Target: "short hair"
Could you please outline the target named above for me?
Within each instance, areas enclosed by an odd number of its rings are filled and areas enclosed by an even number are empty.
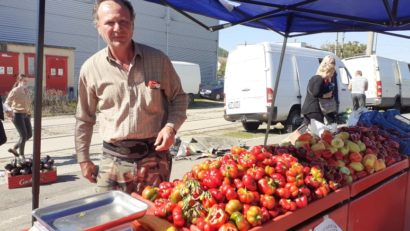
[[[135,17],[135,12],[133,7],[129,0],[96,0],[93,8],[93,12],[92,12],[94,24],[97,25],[99,18],[98,20],[98,16],[97,12],[101,3],[108,1],[113,1],[118,3],[121,5],[126,7],[129,11],[131,18],[132,21],[134,21]]]
[[[362,75],[362,71],[360,70],[358,70],[354,73],[357,75],[363,76]]]

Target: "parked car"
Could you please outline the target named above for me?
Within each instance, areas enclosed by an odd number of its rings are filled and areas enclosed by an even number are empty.
[[[224,80],[218,80],[216,81],[215,81],[200,87],[201,88],[199,93],[202,98],[207,98],[215,100],[222,100],[224,97]]]

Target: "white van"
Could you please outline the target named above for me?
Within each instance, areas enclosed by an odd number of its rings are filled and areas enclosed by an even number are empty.
[[[225,113],[224,118],[229,121],[241,121],[245,130],[256,130],[262,122],[267,122],[273,95],[273,92],[282,46],[281,44],[262,43],[254,45],[241,45],[229,53],[225,73]],[[285,130],[289,132],[297,128],[301,120],[301,105],[303,104],[309,79],[315,74],[321,60],[327,55],[335,55],[329,52],[301,47],[292,47],[288,45],[285,54],[280,79],[278,86],[272,119],[273,124],[280,122],[285,126]],[[337,82],[340,105],[339,106],[339,112],[342,112],[352,107],[351,93],[347,90],[350,77],[341,60],[336,57],[337,75]]]
[[[199,64],[187,62],[177,61],[171,61],[175,70],[180,78],[183,90],[189,97],[189,104],[193,103],[195,96],[197,96],[199,92],[199,87],[201,80],[201,75],[200,68]]]
[[[361,70],[363,74],[363,77],[366,77],[368,81],[368,89],[366,92],[366,105],[370,107],[387,109],[388,108],[394,108],[399,109],[402,107],[410,107],[410,65],[404,62],[382,57],[375,55],[369,55],[365,56],[361,56],[348,58],[342,60],[352,76],[357,70]]]

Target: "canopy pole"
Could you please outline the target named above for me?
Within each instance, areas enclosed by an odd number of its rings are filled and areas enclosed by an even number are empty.
[[[282,67],[283,62],[286,49],[287,41],[288,37],[288,33],[286,33],[284,37],[283,43],[281,51],[280,59],[277,71],[274,88],[273,90],[273,94],[268,117],[267,127],[265,135],[264,143],[265,147],[267,145],[267,141],[270,130],[270,126],[272,121],[272,116],[274,112],[274,109],[275,101],[277,93],[278,85],[281,73]]]
[[[43,62],[44,40],[45,11],[45,0],[38,0],[38,26],[36,50],[36,56],[35,60],[36,64],[35,92],[34,105],[34,123],[33,146],[33,158],[32,191],[32,208],[33,210],[39,207],[39,195],[40,177],[40,173],[41,141],[41,133],[42,101],[42,94],[43,86],[42,88],[43,70]],[[32,223],[33,225],[36,218],[32,217]]]

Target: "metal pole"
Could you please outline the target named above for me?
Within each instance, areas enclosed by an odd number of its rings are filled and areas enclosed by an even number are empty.
[[[32,208],[33,210],[39,207],[39,196],[40,174],[41,140],[41,124],[42,110],[41,112],[42,104],[42,95],[43,63],[44,39],[45,10],[45,0],[38,0],[38,31],[36,47],[36,76],[35,80],[34,119],[33,149],[33,161],[32,198]],[[36,218],[32,217],[32,222],[33,224]]]
[[[373,54],[374,38],[374,32],[368,32],[368,39],[366,51],[366,55],[371,55]]]
[[[278,85],[281,73],[282,67],[283,62],[286,49],[287,42],[288,36],[288,32],[284,37],[284,39],[282,47],[280,59],[277,71],[274,88],[273,91],[273,95],[270,107],[270,111],[268,116],[268,120],[267,127],[265,135],[264,143],[265,147],[267,145],[267,141],[270,130],[271,120],[272,122],[272,117],[274,110],[275,101],[277,93]]]

